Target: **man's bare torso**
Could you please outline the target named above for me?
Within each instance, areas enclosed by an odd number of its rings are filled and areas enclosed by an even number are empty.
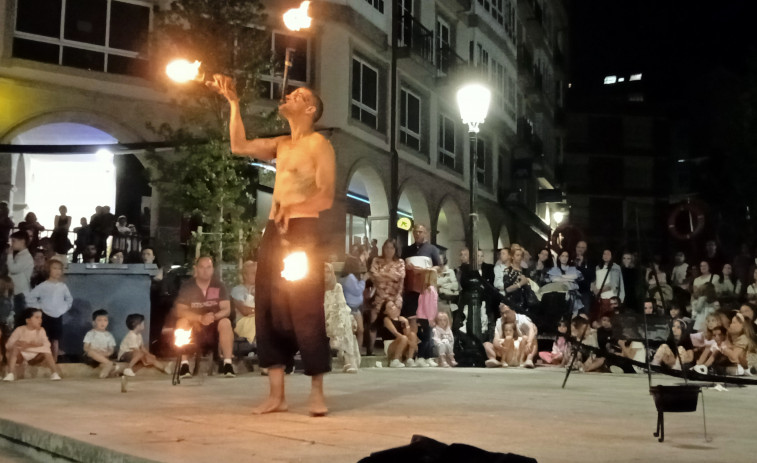
[[[278,206],[291,206],[289,218],[318,217],[320,211],[306,200],[317,193],[316,174],[318,169],[316,150],[325,140],[322,135],[314,132],[296,141],[286,138],[279,142],[277,149],[277,169],[273,197],[273,204],[269,218],[273,220]]]

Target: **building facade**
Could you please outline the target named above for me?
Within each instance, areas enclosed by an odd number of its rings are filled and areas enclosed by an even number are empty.
[[[526,0],[400,0],[395,11],[392,2],[380,0],[327,0],[311,2],[312,28],[297,32],[288,31],[281,20],[283,12],[299,2],[266,1],[269,29],[274,60],[289,47],[296,53],[289,84],[313,87],[325,102],[325,113],[318,125],[337,152],[337,201],[325,216],[331,253],[342,254],[357,240],[377,239],[380,246],[397,224],[390,224],[392,136],[399,156],[398,215],[428,226],[434,243],[447,249],[452,264],[457,265],[459,251],[467,241],[470,175],[478,176],[479,246],[491,262],[494,250],[515,240],[531,249],[545,244],[556,196],[539,193],[557,187],[556,170],[561,163],[565,131],[562,108],[566,85],[567,13],[564,1]],[[88,141],[130,143],[158,140],[146,126],[147,122],[179,124],[179,113],[172,100],[174,90],[150,79],[146,70],[151,66],[148,43],[154,7],[168,3],[146,0],[101,0],[92,8],[58,0],[34,2],[0,0],[0,96],[4,102],[0,120],[0,144],[84,144]],[[27,200],[42,159],[19,151],[0,158],[0,197],[12,206],[16,219],[35,206]],[[469,78],[484,80],[492,90],[491,108],[477,140],[478,163],[472,173],[469,163],[471,146],[454,99],[457,87]],[[160,186],[154,185],[145,202],[152,207],[151,233],[165,241],[178,234],[178,213],[159,201]],[[258,109],[273,107],[280,91],[281,75],[265,76]],[[267,218],[271,194],[263,189],[258,192],[257,216]],[[396,72],[392,72],[391,25],[397,24]],[[31,3],[51,10],[42,16],[27,6]],[[390,134],[392,111],[396,116],[396,131]],[[392,93],[391,76],[396,74],[396,92]],[[143,152],[132,153],[143,162]]]

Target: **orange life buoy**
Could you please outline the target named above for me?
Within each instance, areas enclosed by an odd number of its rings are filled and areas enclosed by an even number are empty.
[[[703,209],[697,204],[691,202],[687,202],[677,206],[671,213],[668,218],[668,230],[673,237],[680,240],[688,240],[699,234],[703,231],[705,224],[705,215]],[[696,222],[692,225],[692,230],[686,233],[683,233],[675,226],[681,213],[688,213]]]

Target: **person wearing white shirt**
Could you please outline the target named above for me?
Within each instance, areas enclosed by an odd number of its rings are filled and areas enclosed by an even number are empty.
[[[683,252],[677,252],[674,257],[675,264],[671,272],[671,285],[675,287],[682,287],[686,284],[688,275],[689,265],[685,261],[685,256]]]
[[[11,234],[11,253],[8,254],[7,261],[8,274],[14,285],[14,309],[19,314],[26,306],[26,299],[30,290],[30,282],[34,266],[33,259],[27,247],[28,235],[24,231],[19,231]]]
[[[499,252],[499,258],[494,267],[494,286],[501,294],[505,295],[505,290],[504,286],[503,277],[505,271],[510,265],[510,254],[508,248],[502,248]]]
[[[692,286],[692,290],[694,297],[698,297],[697,291],[706,283],[711,283],[717,288],[720,284],[720,276],[716,274],[710,273],[710,265],[706,260],[701,261],[699,266],[700,272],[700,276],[694,279]]]

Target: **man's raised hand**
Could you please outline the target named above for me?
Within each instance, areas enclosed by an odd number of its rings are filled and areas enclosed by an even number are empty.
[[[228,76],[220,74],[213,74],[213,81],[208,81],[204,84],[226,98],[230,102],[234,102],[239,100],[239,98],[236,91],[234,79]]]

